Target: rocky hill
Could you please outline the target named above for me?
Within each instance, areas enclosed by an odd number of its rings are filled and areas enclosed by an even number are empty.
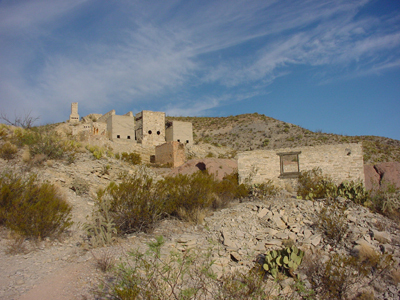
[[[258,196],[254,193],[248,197],[234,200],[224,209],[204,213],[197,223],[186,222],[176,217],[170,217],[157,224],[152,232],[139,232],[121,235],[106,247],[95,247],[89,242],[86,227],[96,207],[97,192],[112,182],[120,183],[125,177],[145,170],[150,177],[159,180],[172,171],[168,168],[161,168],[155,165],[141,166],[132,165],[111,155],[97,158],[82,146],[77,146],[70,136],[66,136],[68,147],[74,147],[73,157],[61,156],[50,160],[39,153],[29,155],[29,147],[19,147],[12,158],[0,159],[0,174],[9,172],[25,177],[35,174],[38,181],[56,186],[60,193],[72,207],[73,226],[60,236],[35,239],[21,237],[4,226],[0,226],[0,299],[121,299],[111,296],[112,284],[118,279],[115,269],[117,262],[127,262],[131,267],[134,263],[128,252],[135,250],[143,253],[156,244],[159,236],[165,237],[155,264],[137,273],[139,285],[152,277],[152,293],[163,293],[158,299],[177,299],[173,293],[190,284],[204,291],[204,296],[197,295],[191,299],[249,299],[251,294],[256,299],[398,299],[400,295],[400,234],[398,220],[389,219],[349,200],[340,197],[333,202],[327,199],[311,201],[297,199],[294,191],[283,191],[271,197]],[[209,153],[222,157],[231,156],[235,150],[261,149],[343,142],[363,142],[367,162],[399,160],[400,141],[376,137],[350,137],[313,132],[262,115],[254,114],[223,118],[166,118],[193,122],[196,144],[189,154],[205,158]],[[266,263],[266,256],[294,245],[304,252],[304,259],[297,270],[284,269],[274,278],[267,272],[262,280],[254,276],[253,270],[260,269],[260,263]],[[13,129],[7,128],[0,136],[0,147],[14,140],[10,137]],[[165,271],[172,272],[185,270],[185,280]],[[43,144],[44,148],[54,150],[55,144]],[[57,125],[46,126],[46,133],[54,129]],[[139,254],[135,263],[140,263],[140,259],[148,256]],[[151,270],[157,270],[157,276],[149,276]],[[398,198],[389,204],[400,204]],[[144,265],[153,259],[149,256]],[[8,149],[18,148],[9,144]]]
[[[228,147],[237,151],[241,151],[259,149],[267,149],[284,148],[294,146],[309,146],[325,144],[331,144],[355,142],[362,142],[364,151],[364,160],[365,164],[375,164],[379,162],[397,161],[400,162],[400,141],[388,138],[373,136],[348,136],[319,132],[315,132],[308,130],[296,125],[277,120],[266,116],[255,113],[224,117],[166,117],[167,121],[176,120],[192,122],[194,133],[194,138],[197,143],[206,143],[221,147]]]

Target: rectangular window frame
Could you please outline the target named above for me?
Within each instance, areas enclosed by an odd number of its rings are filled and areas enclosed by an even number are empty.
[[[285,152],[277,153],[277,154],[280,158],[280,174],[279,178],[298,178],[300,174],[300,169],[299,154],[301,154],[301,151],[295,151],[293,152]],[[284,161],[283,157],[288,156],[292,156],[295,155],[297,159],[297,172],[285,172],[284,167]]]

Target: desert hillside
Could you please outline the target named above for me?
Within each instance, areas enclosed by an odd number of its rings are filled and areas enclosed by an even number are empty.
[[[167,117],[166,120],[176,120],[192,122],[194,133],[194,139],[199,143],[207,143],[216,146],[225,146],[238,151],[242,151],[260,149],[268,149],[283,148],[295,146],[311,146],[315,145],[359,142],[363,143],[364,157],[365,164],[374,164],[379,162],[396,161],[400,162],[400,141],[388,138],[375,136],[348,136],[319,132],[315,132],[308,130],[296,125],[277,120],[266,116],[255,113],[224,117]]]
[[[196,143],[188,149],[187,156],[198,159],[178,168],[141,161],[139,153],[122,153],[112,141],[82,139],[68,132],[68,124],[62,123],[26,129],[0,125],[0,286],[0,299],[36,300],[43,299],[244,299],[398,299],[400,295],[400,191],[392,187],[368,193],[357,183],[337,186],[319,174],[305,174],[298,190],[276,188],[271,182],[255,185],[239,185],[235,167],[236,151],[344,142],[363,142],[366,162],[399,161],[400,141],[377,137],[351,137],[312,132],[262,115],[253,114],[222,118],[167,118],[167,120],[183,120],[193,122]],[[199,162],[207,164],[208,171],[227,175],[220,181],[207,172],[192,172]]]

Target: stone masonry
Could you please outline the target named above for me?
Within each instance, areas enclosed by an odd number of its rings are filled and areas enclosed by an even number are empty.
[[[172,142],[168,142],[161,145],[156,146],[155,151],[155,162],[159,164],[168,164],[172,166],[170,167],[178,167],[184,164],[185,162],[185,148],[183,144],[179,142],[175,141],[170,141]]]
[[[242,152],[238,154],[238,169],[240,182],[259,183],[265,182],[271,180],[276,184],[283,187],[288,183],[292,183],[298,175],[298,171],[306,171],[315,168],[320,168],[323,174],[329,176],[337,183],[347,180],[360,180],[364,182],[364,171],[362,145],[355,143],[350,144],[326,145],[307,147],[299,147],[270,150],[259,150]],[[286,166],[286,162],[281,161],[286,155],[292,158],[287,164],[292,166],[289,173],[284,173]]]
[[[137,116],[135,117],[136,127],[135,129],[137,142],[143,144],[156,146],[165,143],[165,112],[161,112],[145,111],[145,110],[135,115]]]
[[[132,113],[124,115],[111,115],[107,120],[107,130],[108,136],[112,141],[119,140],[135,141],[135,121]]]
[[[78,123],[80,118],[78,112],[78,104],[79,103],[75,102],[71,104],[71,113],[69,118],[69,122],[72,123]]]
[[[186,144],[192,145],[193,143],[193,134],[192,123],[190,122],[177,121],[167,122],[166,130],[165,133],[167,142],[172,141],[177,141]]]

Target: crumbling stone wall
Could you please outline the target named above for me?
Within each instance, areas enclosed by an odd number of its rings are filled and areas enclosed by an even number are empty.
[[[350,144],[328,145],[324,145],[308,147],[299,147],[269,150],[259,150],[242,152],[238,154],[238,169],[240,182],[259,183],[265,182],[270,179],[276,184],[283,187],[290,182],[296,177],[294,167],[287,177],[281,175],[281,158],[282,154],[289,154],[298,155],[298,163],[299,171],[306,171],[315,168],[320,168],[324,174],[329,176],[337,183],[347,180],[362,180],[364,183],[364,170],[362,144],[352,143]],[[294,158],[292,164],[297,164]]]
[[[173,141],[177,141],[182,143],[186,145],[192,145],[193,143],[193,134],[192,123],[190,122],[177,121],[173,121],[168,123],[167,124],[165,132],[166,140],[168,142]]]
[[[71,104],[71,113],[69,118],[69,122],[72,123],[78,123],[80,118],[78,112],[78,104],[79,103],[75,102]]]
[[[139,143],[147,145],[151,145],[156,146],[165,143],[165,113],[163,112],[144,111],[136,114],[135,121],[135,126],[136,138]]]
[[[98,117],[97,122],[107,122],[107,120],[110,116],[115,115],[115,110],[112,110],[103,115],[99,118]]]
[[[107,120],[107,131],[108,135],[111,140],[126,140],[131,142],[135,142],[135,121],[132,113],[131,112],[125,115],[111,115]]]
[[[168,164],[172,166],[173,167],[177,167],[183,165],[185,162],[185,149],[183,144],[179,142],[175,141],[170,141],[172,142],[168,142],[161,145],[156,146],[155,151],[155,162],[161,164]]]

